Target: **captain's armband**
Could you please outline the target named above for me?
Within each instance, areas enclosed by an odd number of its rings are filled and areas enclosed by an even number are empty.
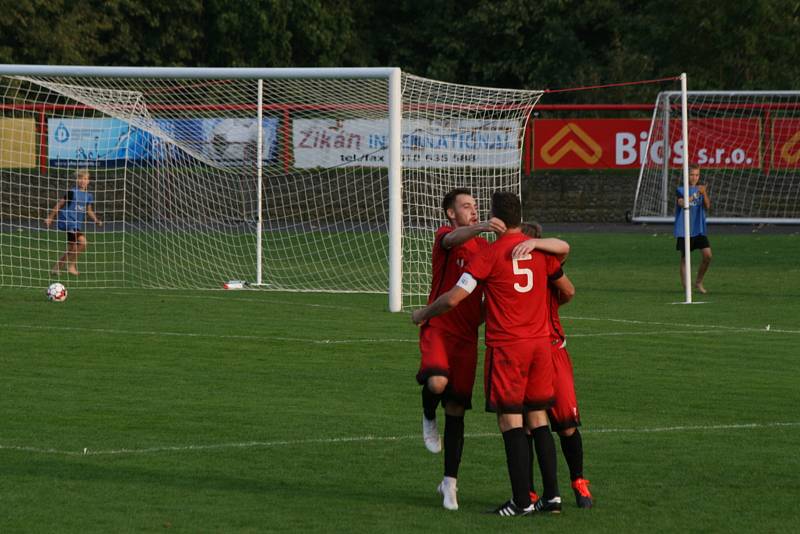
[[[456,285],[471,294],[477,286],[478,282],[474,279],[470,273],[464,272]]]

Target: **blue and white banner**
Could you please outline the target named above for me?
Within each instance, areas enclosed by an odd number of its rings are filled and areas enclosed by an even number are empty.
[[[100,161],[104,165],[113,165],[124,160],[129,157],[130,135],[132,130],[127,123],[114,119],[72,119],[50,118],[48,122],[48,157],[51,166],[73,166],[78,165],[96,166]]]
[[[515,168],[521,164],[521,127],[515,120],[454,120],[443,121],[423,120],[404,120],[402,138],[402,166],[413,168],[425,167],[448,168],[456,167]],[[364,119],[343,120],[321,119],[298,119],[293,122],[293,145],[295,166],[299,168],[327,168],[341,166],[388,167],[387,139],[388,133],[388,121]]]
[[[257,120],[236,118],[176,119],[159,119],[155,121],[157,128],[165,134],[158,136],[131,126],[127,122],[112,118],[102,119],[84,119],[50,118],[48,122],[48,158],[51,166],[64,167],[94,167],[123,166],[126,162],[138,164],[168,158],[185,158],[186,154],[180,147],[182,146],[200,154],[219,166],[245,166],[254,164],[257,147]],[[278,119],[266,118],[262,121],[263,142],[262,159],[265,164],[273,162],[276,157]]]

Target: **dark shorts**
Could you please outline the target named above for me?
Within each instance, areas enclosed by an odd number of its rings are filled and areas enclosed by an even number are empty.
[[[710,243],[707,236],[703,235],[698,235],[690,238],[690,251],[701,249],[710,248]],[[683,237],[676,238],[676,250],[681,251],[683,256],[684,250],[684,245],[685,241]]]
[[[80,237],[83,236],[83,233],[77,230],[67,230],[66,233],[67,242],[70,243],[76,243],[78,242]]]

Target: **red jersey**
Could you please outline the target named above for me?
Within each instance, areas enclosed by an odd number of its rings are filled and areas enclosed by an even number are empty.
[[[449,249],[443,248],[442,241],[446,234],[455,229],[450,226],[442,226],[436,232],[432,255],[432,275],[431,290],[429,295],[428,304],[432,303],[438,297],[452,288],[459,280],[469,259],[478,252],[487,248],[489,244],[484,238],[477,236],[458,246]],[[428,321],[429,325],[443,329],[454,335],[472,340],[477,339],[479,327],[482,321],[481,304],[483,291],[478,288],[455,308],[447,313],[433,318]]]
[[[560,321],[559,310],[559,290],[550,283],[548,286],[548,302],[550,314],[550,335],[555,340],[563,341],[565,338],[565,334]]]
[[[525,259],[512,260],[511,253],[514,247],[529,238],[521,233],[506,233],[470,260],[465,270],[484,286],[486,301],[486,345],[491,346],[550,336],[548,291],[548,281],[559,279],[562,275],[560,263],[554,256],[536,250]]]

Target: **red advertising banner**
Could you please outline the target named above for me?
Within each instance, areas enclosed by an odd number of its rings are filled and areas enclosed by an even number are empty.
[[[796,119],[774,119],[772,122],[772,145],[773,147],[771,164],[773,168],[779,168],[800,167],[800,120]]]
[[[649,161],[659,164],[663,161],[664,150],[661,132],[654,132],[654,142],[648,147],[647,140],[651,123],[650,119],[540,119],[533,122],[534,148],[534,169],[634,169],[639,167],[647,155]],[[706,167],[727,168],[759,168],[762,162],[761,123],[760,119],[693,119],[689,124],[690,163],[697,163]],[[670,123],[670,166],[677,167],[682,165],[684,152],[681,137],[681,122],[676,120]],[[798,150],[800,150],[800,135],[798,135]]]
[[[694,163],[711,168],[761,168],[764,154],[762,143],[762,121],[757,118],[745,119],[732,118],[728,119],[689,119],[689,142],[691,154],[690,163]],[[671,135],[672,139],[680,138],[680,130]],[[680,121],[675,121],[676,128],[680,129]]]

